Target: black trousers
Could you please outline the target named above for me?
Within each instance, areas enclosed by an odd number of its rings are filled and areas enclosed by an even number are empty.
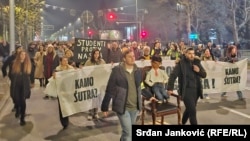
[[[68,117],[64,117],[63,118],[61,109],[60,105],[59,98],[58,100],[59,114],[61,124],[64,128],[68,126],[69,122],[69,118]]]
[[[48,81],[49,78],[45,78],[45,85],[44,83],[45,86],[49,83],[49,79]]]
[[[26,101],[25,94],[23,92],[23,86],[20,84],[16,84],[16,87],[15,88],[17,92],[20,92],[17,94],[15,94],[14,99],[14,103],[16,110],[16,114],[20,114],[20,119],[23,121],[25,117],[26,105]]]
[[[191,125],[196,125],[198,124],[197,120],[196,111],[196,107],[198,99],[197,88],[186,88],[185,98],[184,96],[183,101],[185,106],[185,110],[183,114],[182,123],[183,125],[186,124],[187,120],[189,119]]]

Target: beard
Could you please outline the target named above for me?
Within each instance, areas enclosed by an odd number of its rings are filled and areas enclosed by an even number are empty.
[[[29,51],[31,52],[34,51],[34,48],[29,47],[28,50]]]
[[[236,54],[231,54],[231,57],[234,58],[236,57]]]

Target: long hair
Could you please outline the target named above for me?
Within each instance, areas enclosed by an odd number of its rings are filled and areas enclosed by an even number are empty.
[[[52,52],[54,56],[53,57],[57,54],[56,53],[54,46],[51,44],[49,44],[46,49],[46,55],[50,54],[49,53],[48,48],[51,47],[52,48]]]
[[[18,53],[13,63],[12,68],[12,73],[15,74],[20,74],[22,72],[28,74],[32,73],[31,72],[31,67],[32,69],[31,65],[31,61],[29,56],[27,52],[23,51],[22,51]],[[23,70],[21,70],[21,66],[22,62],[21,63],[20,57],[22,53],[25,53],[25,58],[23,64]]]
[[[91,57],[90,61],[93,63],[95,63],[96,62],[94,56],[95,52],[99,52],[98,62],[99,61],[101,60],[101,53],[99,49],[95,48],[94,48],[91,53]]]
[[[230,45],[227,49],[227,54],[225,55],[230,56],[232,55],[232,50],[235,49],[235,55],[237,55],[237,47],[234,45]]]

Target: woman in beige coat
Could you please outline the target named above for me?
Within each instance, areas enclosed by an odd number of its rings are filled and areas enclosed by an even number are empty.
[[[45,86],[44,79],[44,69],[43,62],[43,58],[45,54],[44,47],[43,45],[39,45],[38,50],[35,55],[34,57],[35,65],[36,65],[35,72],[34,77],[35,75],[35,79],[38,79],[40,83],[40,87],[41,87]]]

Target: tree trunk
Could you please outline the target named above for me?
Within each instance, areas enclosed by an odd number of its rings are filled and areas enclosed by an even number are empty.
[[[238,43],[238,30],[236,20],[236,14],[234,10],[233,12],[233,33],[234,43]]]

